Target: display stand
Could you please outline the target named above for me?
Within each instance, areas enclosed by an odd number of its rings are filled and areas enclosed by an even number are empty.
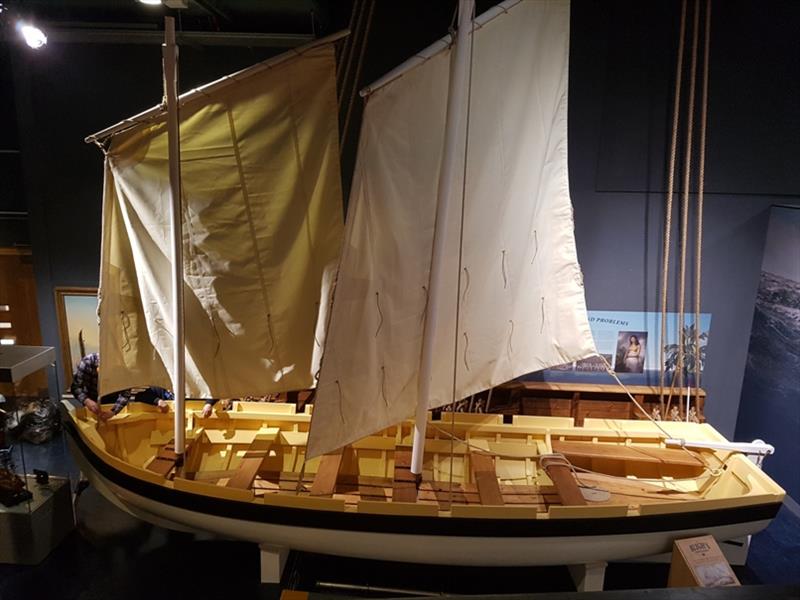
[[[596,562],[592,563],[575,565],[568,565],[569,571],[578,592],[585,592],[602,591],[604,586],[605,571],[607,566],[607,562]]]
[[[0,505],[0,562],[19,564],[36,564],[42,561],[74,527],[73,509],[69,479],[65,477],[56,477],[41,471],[39,479],[26,471],[24,447],[20,445],[21,457],[22,472],[18,474],[31,498],[10,506]],[[53,347],[9,345],[0,347],[0,382],[16,384],[29,374],[44,368],[55,367],[55,352]],[[6,468],[13,474],[11,445],[5,449]],[[0,436],[1,443],[5,436]]]
[[[37,483],[34,477],[28,476],[27,486],[32,495],[32,499],[12,507],[0,506],[0,563],[35,565],[42,561],[63,539],[74,528],[74,522],[69,480],[61,477],[50,477],[48,483]]]
[[[271,546],[266,544],[260,544],[260,578],[262,584],[279,584],[290,552],[288,548]]]

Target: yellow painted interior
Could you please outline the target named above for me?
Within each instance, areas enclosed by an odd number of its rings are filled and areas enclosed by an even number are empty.
[[[170,481],[145,468],[159,449],[172,440],[173,413],[162,414],[148,406],[133,403],[106,423],[99,423],[82,409],[69,408],[68,414],[91,449],[112,466],[140,478],[182,490],[235,500],[303,507],[316,510],[339,510],[401,514],[437,515],[441,517],[478,516],[515,519],[524,514],[536,518],[594,517],[657,514],[781,501],[785,492],[742,454],[710,450],[699,453],[706,468],[590,459],[573,463],[593,472],[587,475],[578,474],[578,482],[593,475],[614,494],[623,489],[613,500],[584,507],[560,506],[553,491],[553,483],[538,463],[540,455],[551,452],[553,439],[649,448],[664,447],[660,433],[650,422],[586,419],[584,427],[573,427],[571,418],[515,416],[512,423],[504,424],[501,415],[456,414],[430,423],[422,481],[437,485],[475,485],[469,452],[484,452],[495,456],[495,469],[500,486],[528,486],[551,498],[547,505],[523,503],[489,506],[456,500],[444,502],[441,495],[417,502],[417,508],[390,505],[395,449],[410,450],[413,422],[403,423],[352,444],[344,453],[338,478],[344,483],[331,498],[311,497],[309,491],[321,459],[305,460],[305,447],[311,408],[297,414],[293,404],[235,402],[230,411],[218,412],[210,418],[198,418],[199,407],[190,404],[186,411],[194,414],[186,438],[193,441],[183,470]],[[264,458],[252,489],[240,490],[226,486],[250,452]],[[697,440],[725,440],[708,424],[663,422],[670,435]],[[628,486],[643,486],[650,497],[647,502],[626,491]]]

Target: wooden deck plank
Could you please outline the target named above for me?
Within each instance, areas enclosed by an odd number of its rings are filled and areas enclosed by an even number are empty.
[[[407,502],[412,503],[417,501],[417,477],[410,472],[411,460],[411,451],[396,449],[394,453],[395,468],[394,471],[394,478],[392,486],[392,502]]]
[[[248,489],[252,486],[262,462],[265,460],[265,457],[252,457],[248,458],[243,458],[238,468],[233,476],[228,480],[227,487],[242,489]]]
[[[553,481],[557,489],[562,505],[567,506],[581,506],[588,504],[581,493],[572,471],[568,465],[562,464],[550,464],[545,469],[546,473]]]
[[[481,503],[485,505],[499,506],[504,504],[503,496],[501,492],[495,468],[495,462],[493,457],[475,452],[470,452],[470,463],[475,479]]]
[[[318,470],[312,484],[310,492],[312,496],[330,496],[334,493],[339,472],[342,462],[344,451],[342,448],[332,453],[328,454],[322,456]]]
[[[670,449],[651,447],[615,445],[589,442],[552,440],[553,452],[562,454],[570,460],[575,458],[588,459],[599,459],[619,461],[694,467],[701,468],[705,465],[697,456],[681,449]]]

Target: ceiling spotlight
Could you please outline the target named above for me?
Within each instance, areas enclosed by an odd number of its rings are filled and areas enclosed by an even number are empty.
[[[41,29],[35,26],[21,22],[19,22],[16,27],[24,39],[28,46],[34,49],[39,49],[47,43],[47,37]]]
[[[162,4],[162,0],[139,0],[140,3],[148,5],[158,5]]]

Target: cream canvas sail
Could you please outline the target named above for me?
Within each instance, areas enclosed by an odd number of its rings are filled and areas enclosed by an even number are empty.
[[[587,319],[581,272],[576,255],[567,166],[567,106],[569,10],[568,1],[519,0],[504,3],[490,16],[475,21],[468,122],[461,125],[460,157],[468,144],[466,170],[461,162],[453,189],[464,189],[463,252],[459,279],[460,196],[451,214],[442,286],[445,291],[434,342],[436,348],[429,407],[437,407],[533,371],[596,354]],[[412,416],[418,401],[418,378],[426,311],[447,101],[451,48],[439,43],[440,51],[424,51],[413,67],[371,91],[365,109],[342,256],[308,446],[309,457],[325,453]],[[456,311],[457,289],[461,297]]]
[[[334,47],[328,42],[268,66],[242,71],[220,86],[212,86],[180,107],[186,357],[186,393],[193,397],[235,397],[311,387],[314,383],[314,341],[325,267],[339,256],[342,222]],[[163,115],[114,135],[106,154],[100,302],[101,354],[100,386],[103,393],[139,385],[169,386],[168,368],[174,349],[171,313],[167,131]]]

